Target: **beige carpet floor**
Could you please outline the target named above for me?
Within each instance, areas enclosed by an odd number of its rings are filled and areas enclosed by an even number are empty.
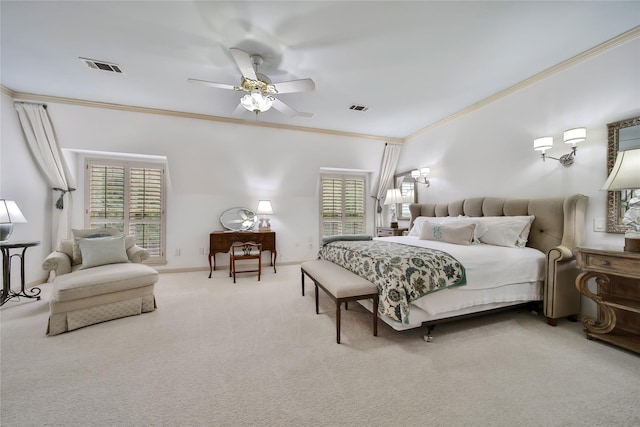
[[[370,314],[355,303],[343,317],[342,345],[335,344],[335,313],[331,300],[320,292],[321,315],[314,313],[314,290],[308,283],[306,297],[301,297],[299,265],[280,266],[276,275],[267,267],[259,284],[253,274],[240,276],[235,286],[224,270],[207,279],[207,271],[162,275],[156,289],[158,311],[108,322],[53,337],[45,337],[50,284],[43,285],[43,301],[10,301],[0,311],[1,328],[0,343],[1,384],[0,423],[4,426],[579,426],[640,426],[640,356],[605,344],[586,340],[580,324],[561,321],[556,329],[547,325],[544,319],[523,309],[437,326],[434,343],[423,342],[421,330],[397,332],[380,322],[379,337],[371,336]]]

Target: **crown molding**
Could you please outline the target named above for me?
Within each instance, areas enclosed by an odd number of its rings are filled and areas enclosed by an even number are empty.
[[[556,65],[532,76],[520,82],[463,109],[444,118],[414,133],[403,138],[404,143],[419,136],[437,127],[449,122],[457,119],[464,115],[476,110],[531,85],[595,56],[603,53],[637,38],[640,37],[640,26],[636,26],[630,30],[583,52]]]
[[[16,97],[15,96],[15,92],[10,89],[9,89],[4,86],[0,85],[0,93],[4,94],[12,98]]]
[[[109,109],[132,112],[176,117],[210,121],[226,123],[247,126],[254,126],[322,134],[326,134],[345,137],[365,139],[401,144],[403,139],[348,132],[288,125],[249,121],[231,118],[161,109],[142,107],[77,99],[17,92],[0,85],[0,91],[17,101],[32,101],[46,103],[46,102],[96,108]]]

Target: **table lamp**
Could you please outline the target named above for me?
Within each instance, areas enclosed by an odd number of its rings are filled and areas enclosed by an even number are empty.
[[[259,231],[270,231],[270,219],[265,215],[273,215],[273,212],[270,200],[259,200],[258,206],[256,210],[256,214],[261,216],[259,219]]]
[[[391,228],[398,228],[396,209],[397,204],[403,203],[403,198],[400,189],[394,188],[396,189],[391,189],[387,190],[386,198],[384,204],[386,205],[390,205],[391,217],[391,225],[390,223]]]

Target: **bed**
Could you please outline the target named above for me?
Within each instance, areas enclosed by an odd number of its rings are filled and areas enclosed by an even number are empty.
[[[554,327],[561,317],[576,318],[580,308],[580,295],[575,286],[576,269],[574,251],[584,240],[587,197],[577,194],[564,198],[511,199],[488,197],[469,198],[445,204],[410,204],[411,219],[408,236],[377,237],[372,240],[348,239],[332,239],[320,249],[320,258],[333,262],[367,279],[378,286],[381,295],[380,318],[397,331],[428,325],[430,329],[438,323],[541,301],[547,322]],[[363,300],[362,305],[372,311],[372,304]],[[518,226],[528,221],[521,231]],[[512,245],[514,232],[517,236]]]

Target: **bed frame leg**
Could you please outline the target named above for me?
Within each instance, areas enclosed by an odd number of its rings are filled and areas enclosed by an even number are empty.
[[[427,343],[433,342],[433,337],[431,333],[435,327],[435,325],[428,325],[427,328],[427,334],[423,336],[423,338]]]

